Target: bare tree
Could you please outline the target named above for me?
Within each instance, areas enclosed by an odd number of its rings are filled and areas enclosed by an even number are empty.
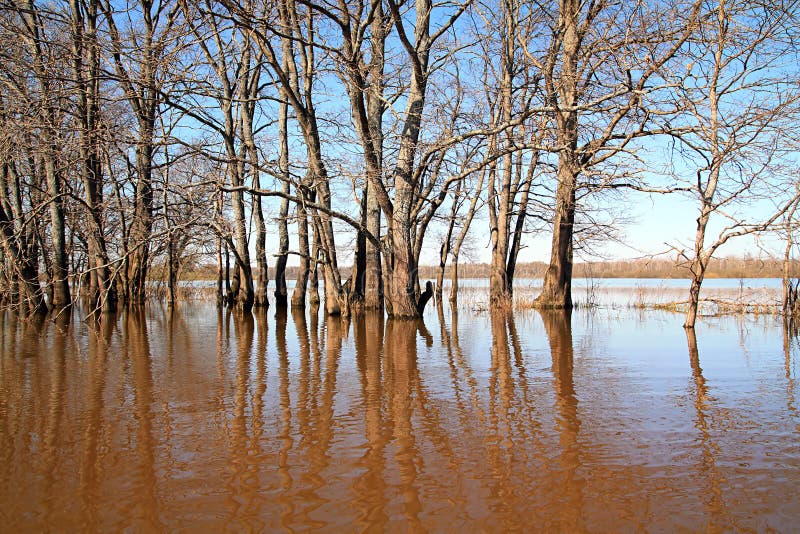
[[[378,306],[382,288],[388,313],[395,317],[419,317],[422,301],[418,294],[417,264],[426,227],[447,195],[442,193],[429,205],[434,187],[447,145],[423,153],[419,152],[428,87],[434,68],[432,62],[443,58],[431,57],[435,45],[452,27],[467,7],[468,3],[455,6],[449,11],[443,9],[439,17],[445,21],[432,29],[435,8],[431,2],[420,0],[406,13],[405,8],[390,0],[385,11],[382,1],[354,3],[349,10],[342,4],[337,13],[320,9],[340,30],[342,45],[334,50],[344,65],[342,76],[350,101],[350,111],[363,155],[366,181],[362,204],[362,235],[369,233],[369,240],[362,238],[359,249],[364,251],[363,267],[366,283],[361,282],[361,275],[356,268],[356,292],[372,296],[366,307]],[[392,25],[410,69],[410,80],[403,90],[406,107],[399,119],[400,129],[396,150],[396,159],[390,172],[385,172],[383,117],[386,110],[385,82],[386,40]],[[387,220],[387,235],[384,241],[382,266],[372,244],[379,238],[380,221],[377,206]],[[383,289],[377,279],[378,272],[383,275]],[[392,192],[383,177],[389,174]],[[369,29],[371,36],[369,42],[365,37]],[[413,26],[413,36],[407,29]],[[369,61],[364,60],[368,49]]]
[[[585,187],[601,190],[605,187],[622,187],[629,176],[602,172],[602,166],[624,155],[634,139],[660,132],[650,124],[651,113],[657,113],[661,98],[669,86],[661,77],[662,72],[695,33],[703,2],[699,0],[649,6],[643,2],[618,3],[601,1],[560,0],[556,13],[547,13],[540,33],[547,36],[545,43],[534,41],[526,43],[525,55],[541,74],[545,90],[544,103],[552,115],[555,143],[552,151],[556,157],[556,191],[550,264],[544,278],[543,289],[535,304],[542,308],[572,307],[571,287],[573,256],[573,240],[576,228],[577,192]]]
[[[80,161],[79,173],[83,188],[85,205],[88,215],[86,219],[89,226],[87,231],[89,274],[90,280],[89,289],[92,308],[110,312],[116,310],[117,296],[104,231],[105,226],[103,214],[104,202],[103,192],[105,183],[103,165],[102,147],[105,142],[101,112],[101,51],[98,32],[99,14],[99,0],[70,0],[71,27],[73,43],[72,58],[74,81],[75,105]]]
[[[50,219],[51,256],[50,265],[50,306],[58,310],[71,305],[66,236],[66,226],[64,206],[64,195],[65,189],[62,168],[59,162],[62,126],[65,119],[62,103],[66,92],[63,88],[61,66],[64,56],[64,44],[49,34],[56,31],[48,21],[52,16],[45,12],[32,0],[28,0],[23,7],[19,6],[17,11],[20,21],[20,36],[25,42],[32,68],[31,89],[36,98],[39,146],[36,157],[41,159],[47,191],[47,202]]]
[[[3,6],[0,30],[2,38],[2,60],[0,64],[1,89],[0,98],[0,166],[0,238],[3,246],[5,279],[9,285],[3,287],[6,305],[24,312],[38,313],[46,311],[46,302],[39,278],[39,266],[45,252],[41,248],[41,225],[46,223],[43,215],[47,209],[47,204],[41,204],[38,191],[47,191],[47,186],[41,174],[40,144],[35,133],[41,124],[42,100],[37,90],[38,85],[30,68],[35,52],[30,49],[30,39],[19,39],[20,34],[30,33],[20,12],[24,5]]]
[[[527,36],[540,24],[543,14],[539,9],[526,13],[521,1],[503,0],[499,9],[485,15],[485,27],[499,29],[498,38],[483,41],[485,63],[483,84],[487,100],[494,103],[489,111],[492,123],[496,129],[489,138],[486,150],[490,158],[488,177],[487,198],[491,239],[490,300],[494,307],[507,307],[511,305],[513,282],[517,259],[521,247],[531,189],[535,179],[541,171],[539,167],[540,146],[549,134],[547,115],[543,112],[541,80],[542,76],[524,53],[521,46]],[[499,65],[494,66],[490,58],[499,56]],[[499,53],[493,53],[492,46],[499,46]]]
[[[451,285],[449,300],[454,303],[457,301],[457,296],[459,288],[459,262],[462,248],[478,208],[478,203],[481,197],[483,186],[488,170],[485,168],[480,172],[478,182],[473,191],[464,221],[460,226],[461,230],[452,248]]]
[[[349,314],[349,303],[342,287],[330,210],[331,206],[331,190],[327,167],[322,151],[321,135],[317,115],[313,86],[318,66],[315,53],[316,15],[312,8],[294,1],[282,2],[277,7],[277,17],[273,19],[274,12],[260,17],[254,16],[253,9],[248,4],[226,0],[224,4],[242,27],[249,31],[263,54],[265,64],[269,66],[282,91],[282,95],[291,105],[305,143],[308,167],[306,176],[299,188],[304,198],[310,200],[310,204],[322,206],[322,210],[312,209],[312,219],[315,235],[319,241],[319,250],[325,283],[325,307],[328,315]]]
[[[283,197],[281,202],[278,221],[279,251],[275,269],[275,282],[276,286],[274,294],[277,308],[287,308],[287,288],[285,275],[288,257],[289,247],[288,219],[289,211],[289,198]],[[285,98],[281,98],[279,105],[278,127],[279,147],[279,170],[282,182],[282,192],[288,196],[290,192],[290,185],[291,181],[289,163],[290,165],[288,119],[288,103]],[[306,253],[308,248],[307,231],[306,227],[305,245]],[[305,294],[302,298],[304,304]]]
[[[683,166],[690,170],[689,189],[699,208],[694,241],[691,251],[681,250],[680,255],[687,261],[691,278],[688,307],[684,327],[691,330],[695,326],[702,284],[710,261],[717,250],[731,239],[767,229],[794,205],[797,192],[792,182],[785,182],[784,195],[777,195],[774,187],[781,176],[781,166],[785,161],[787,145],[782,141],[787,132],[795,131],[798,92],[796,69],[796,51],[791,38],[796,22],[794,13],[797,3],[765,5],[759,2],[731,2],[720,0],[713,3],[702,27],[702,39],[685,50],[685,72],[679,73],[677,98],[683,105],[683,112],[677,119],[683,128],[680,136]],[[712,236],[710,228],[712,217],[719,218],[724,226]],[[769,207],[755,210],[753,204],[764,200]]]
[[[254,196],[251,211],[256,225],[255,248],[258,282],[254,284],[249,247],[250,239],[247,221],[246,187],[261,189],[260,151],[257,146],[256,133],[261,126],[256,123],[262,71],[260,53],[251,40],[249,32],[241,30],[228,21],[216,2],[207,0],[200,5],[181,2],[197,47],[201,50],[212,76],[204,79],[186,79],[185,82],[195,102],[190,108],[185,101],[172,103],[220,136],[223,155],[208,154],[212,158],[221,158],[226,167],[233,215],[233,240],[229,244],[236,260],[231,288],[227,295],[227,302],[244,310],[268,306],[267,288],[269,275],[266,254],[266,225],[260,196]],[[218,107],[208,110],[204,100],[209,97],[213,98]],[[251,11],[255,8],[248,2],[243,8]]]
[[[129,4],[124,11],[118,13],[116,4],[103,0],[101,6],[107,24],[113,62],[117,81],[122,89],[124,97],[136,120],[135,147],[135,185],[133,218],[129,222],[129,242],[127,246],[126,266],[127,299],[134,304],[143,303],[145,299],[151,235],[153,224],[154,193],[153,188],[154,153],[158,144],[155,128],[158,116],[163,112],[163,94],[168,93],[167,85],[170,80],[169,72],[176,49],[176,41],[179,36],[180,11],[175,3],[140,0],[134,5]],[[121,31],[118,23],[123,21],[125,25]],[[134,15],[138,24],[132,23]]]
[[[35,238],[35,231],[30,223],[30,213],[23,212],[23,206],[20,179],[15,169],[15,163],[4,154],[0,179],[0,234],[5,255],[5,279],[11,285],[3,290],[8,293],[6,299],[11,306],[21,309],[23,313],[29,312],[40,313],[46,310],[44,295],[40,287],[38,267],[39,253]],[[4,153],[8,146],[4,143]]]

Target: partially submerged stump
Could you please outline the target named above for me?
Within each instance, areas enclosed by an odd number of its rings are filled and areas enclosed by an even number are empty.
[[[434,293],[432,281],[427,281],[426,283],[425,290],[420,296],[419,300],[417,304],[417,311],[420,316],[422,316],[425,307],[427,303],[432,297]]]

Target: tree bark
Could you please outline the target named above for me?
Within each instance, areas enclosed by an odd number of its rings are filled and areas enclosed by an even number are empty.
[[[51,147],[45,156],[45,171],[49,195],[51,199],[49,208],[51,221],[52,258],[52,300],[50,304],[51,308],[58,310],[71,306],[71,300],[69,282],[68,257],[66,247],[66,230],[62,194],[62,179],[54,161],[55,155]]]
[[[260,80],[260,58],[256,58],[255,65],[251,59],[252,53],[251,44],[249,38],[244,38],[243,49],[241,63],[241,72],[238,83],[241,94],[240,113],[242,141],[244,145],[245,157],[253,188],[260,189],[260,160],[255,138],[254,125]],[[267,231],[263,212],[261,195],[252,195],[252,212],[256,228],[255,245],[256,265],[258,270],[254,294],[253,306],[269,308],[268,291],[269,270],[266,252],[266,241]]]
[[[136,157],[137,179],[135,190],[133,221],[131,221],[128,247],[130,251],[127,260],[127,267],[128,297],[131,304],[143,304],[146,299],[146,287],[149,262],[150,240],[153,222],[152,157],[153,146],[152,123],[146,122],[139,134],[140,138],[136,150]]]
[[[416,15],[414,51],[411,58],[413,64],[403,127],[401,135],[396,167],[393,173],[395,191],[394,202],[387,217],[391,216],[391,223],[388,232],[391,240],[392,264],[390,274],[389,297],[392,301],[390,314],[396,318],[420,318],[416,295],[417,266],[412,245],[412,228],[411,211],[415,196],[414,164],[417,146],[420,134],[428,80],[428,61],[432,43],[429,35],[431,10],[430,2],[426,0],[417,0],[415,7]],[[392,2],[391,6],[396,26],[401,24],[398,6]]]
[[[26,247],[18,241],[14,231],[14,225],[2,205],[0,205],[0,237],[8,259],[10,260],[11,266],[16,272],[9,276],[14,280],[19,280],[11,287],[11,296],[12,304],[18,305],[23,312],[44,313],[46,308],[38,277],[38,271],[36,266],[38,262],[24,252]]]
[[[697,224],[694,248],[694,254],[690,265],[691,281],[688,306],[684,323],[684,328],[691,329],[695,327],[699,306],[701,288],[706,272],[710,256],[705,249],[705,241],[706,231],[712,209],[710,202],[712,197],[708,197],[708,202],[704,201],[700,215],[697,220]],[[716,186],[718,175],[717,171],[712,171],[712,178],[709,182],[709,185],[714,184],[714,189]],[[707,189],[707,192],[714,193]]]
[[[493,308],[510,308],[512,304],[512,296],[510,284],[507,278],[507,264],[509,247],[512,203],[513,155],[506,146],[499,170],[497,163],[493,161],[490,172],[490,193],[489,198],[492,251],[490,269],[490,303]],[[508,123],[513,115],[512,100],[517,27],[513,6],[508,2],[503,2],[501,71],[498,120],[500,124]],[[496,148],[500,135],[493,135],[490,141],[490,155]],[[504,134],[506,140],[501,146],[513,144],[513,130]],[[494,183],[499,180],[499,189]]]
[[[274,294],[277,308],[287,308],[287,289],[285,273],[288,258],[289,244],[288,222],[289,202],[288,198],[282,198],[280,207],[279,216],[277,223],[279,239],[279,251],[275,269],[275,290]],[[290,190],[289,156],[288,139],[288,103],[284,95],[279,105],[278,125],[279,129],[279,170],[282,177],[281,189],[283,193],[289,194]],[[305,246],[305,254],[308,255],[308,240],[306,227]],[[305,297],[303,287],[302,301],[304,305]],[[300,243],[301,250],[304,244]]]
[[[557,138],[560,151],[558,161],[556,203],[553,231],[550,263],[544,277],[542,294],[534,301],[538,308],[572,308],[571,288],[573,255],[573,240],[577,179],[579,172],[577,148],[578,132],[578,118],[576,107],[578,96],[578,64],[581,42],[578,25],[581,2],[577,0],[561,0],[560,8],[561,38],[561,71],[557,80],[552,79],[553,73],[549,73],[550,78],[546,83],[550,95],[549,99],[556,109]]]
[[[116,311],[117,299],[116,288],[111,278],[111,269],[104,232],[103,207],[103,173],[101,151],[102,140],[98,130],[100,126],[100,55],[97,34],[98,0],[70,0],[73,35],[73,68],[75,75],[78,120],[80,125],[79,136],[79,151],[82,162],[80,174],[84,190],[88,222],[87,239],[88,266],[91,278],[90,289],[91,307],[105,313]]]
[[[311,255],[309,243],[309,236],[308,215],[302,202],[296,205],[297,214],[296,216],[298,235],[298,250],[300,258],[297,277],[292,296],[291,304],[292,308],[305,308],[306,302],[306,295],[311,263]]]
[[[59,122],[58,111],[59,105],[58,96],[54,91],[52,74],[48,70],[48,61],[44,48],[49,38],[46,34],[39,8],[30,0],[23,15],[31,33],[27,37],[40,96],[40,121],[39,136],[41,149],[40,154],[44,171],[51,231],[50,295],[49,307],[59,310],[72,305],[68,278],[69,272],[66,245],[66,230],[63,195],[63,176],[56,162],[59,151],[58,140]]]
[[[384,300],[384,294],[381,255],[380,249],[367,239],[366,246],[366,267],[364,289],[364,308],[368,310],[382,309]],[[367,182],[367,214],[366,219],[367,231],[379,240],[381,235],[381,213],[374,187]]]
[[[535,305],[540,308],[572,308],[571,286],[573,263],[573,235],[575,216],[576,177],[567,162],[560,162],[558,176],[558,187],[556,197],[556,210],[554,220],[550,263],[544,277],[542,291],[535,301]],[[570,157],[562,155],[560,159]]]

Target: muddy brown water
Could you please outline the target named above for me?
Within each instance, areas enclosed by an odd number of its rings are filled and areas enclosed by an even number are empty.
[[[800,419],[796,381],[796,342],[785,336],[780,321],[770,317],[703,319],[694,339],[684,334],[681,315],[613,309],[552,313],[497,314],[431,307],[422,322],[389,321],[373,314],[346,322],[313,314],[237,316],[200,302],[171,310],[157,306],[92,323],[77,312],[56,322],[22,321],[10,314],[0,315],[0,532],[321,530],[326,531],[654,531],[795,530],[800,522]]]

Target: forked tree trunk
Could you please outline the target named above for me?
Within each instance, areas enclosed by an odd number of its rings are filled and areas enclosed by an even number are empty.
[[[382,181],[384,135],[383,130],[383,116],[386,110],[386,102],[384,94],[385,82],[384,76],[386,39],[388,31],[382,3],[376,3],[371,26],[371,59],[369,67],[369,88],[366,95],[367,120],[372,150],[374,151],[376,163],[375,168],[368,171],[378,173],[374,178]],[[371,240],[366,241],[366,267],[364,286],[364,308],[370,310],[383,308],[384,296],[381,255],[381,251]],[[367,178],[366,226],[371,235],[380,241],[381,233],[381,211],[376,186]]]
[[[261,67],[257,60],[254,66],[251,61],[252,52],[249,40],[245,39],[241,62],[242,71],[238,83],[241,92],[240,117],[241,131],[244,147],[245,157],[252,187],[257,190],[261,188],[259,156],[255,137],[254,124],[260,80]],[[256,307],[269,308],[268,291],[269,270],[266,252],[266,241],[267,231],[263,212],[261,196],[255,194],[252,198],[252,213],[256,228],[255,243],[255,251],[257,271],[257,278],[254,285],[253,305]]]
[[[489,280],[490,290],[490,303],[493,308],[509,308],[512,303],[512,295],[508,281],[506,267],[510,242],[511,213],[512,203],[513,155],[509,151],[501,157],[502,164],[499,169],[496,161],[490,166],[489,201],[491,238],[492,249]],[[501,66],[502,71],[500,80],[499,111],[496,116],[502,124],[509,122],[512,116],[512,97],[516,40],[516,21],[510,3],[503,2],[503,11]],[[490,154],[501,146],[508,150],[507,145],[514,141],[508,138],[512,132],[504,133],[505,142],[497,135],[493,135],[490,141]]]

